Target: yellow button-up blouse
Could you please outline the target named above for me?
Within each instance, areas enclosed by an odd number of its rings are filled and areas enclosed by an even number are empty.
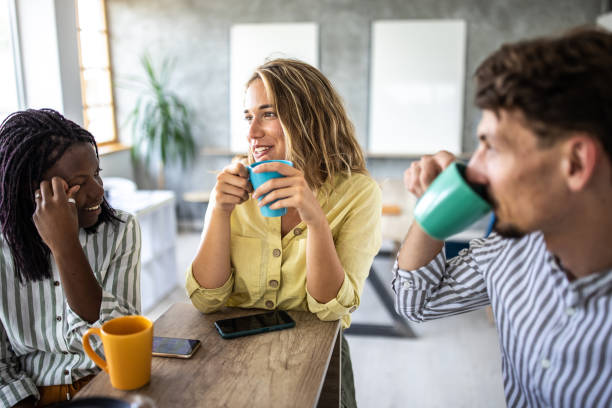
[[[219,288],[207,289],[200,286],[193,276],[191,265],[187,271],[186,289],[194,306],[203,313],[212,312],[224,306],[269,309],[300,310],[315,313],[319,319],[328,321],[341,319],[344,329],[350,325],[350,315],[360,303],[360,298],[371,264],[381,245],[381,190],[373,179],[363,174],[341,175],[332,183],[328,182],[317,192],[317,198],[328,220],[339,259],[344,269],[345,279],[335,299],[324,304],[318,303],[306,290],[306,248],[308,229],[303,221],[281,238],[281,217],[268,218],[262,216],[255,200],[251,199],[240,205],[236,206],[231,216],[231,273],[227,282]]]

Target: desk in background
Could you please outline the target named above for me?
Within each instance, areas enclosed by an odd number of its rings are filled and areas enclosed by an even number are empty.
[[[341,333],[339,321],[327,322],[320,321],[313,313],[288,311],[297,323],[295,328],[228,340],[221,338],[212,323],[219,319],[264,312],[263,310],[225,309],[219,312],[205,315],[196,310],[190,303],[176,303],[156,321],[154,327],[154,335],[200,339],[201,348],[188,360],[170,358],[154,357],[150,383],[140,389],[132,391],[121,391],[111,387],[108,373],[102,372],[80,391],[76,398],[104,396],[126,399],[131,395],[140,394],[152,398],[159,408],[180,407],[338,407],[340,400],[340,349]]]
[[[181,223],[178,227],[182,230],[188,230],[202,232],[204,225],[204,218],[210,199],[211,194],[209,191],[199,190],[197,191],[190,191],[183,193],[182,197],[183,205],[179,205],[179,218]]]

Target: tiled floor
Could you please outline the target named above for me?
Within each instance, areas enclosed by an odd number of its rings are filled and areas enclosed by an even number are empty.
[[[498,343],[495,327],[488,321],[485,311],[481,310],[462,315],[417,325],[410,324],[419,337],[415,339],[400,339],[366,336],[347,336],[350,346],[355,379],[358,406],[363,407],[383,408],[404,407],[449,407],[492,408],[505,406],[503,394]],[[391,323],[391,319],[370,286],[366,284],[360,308],[353,314],[353,322],[368,323]],[[184,271],[195,253],[199,240],[199,233],[179,233],[177,248],[177,258],[179,269],[180,281],[184,281]],[[184,289],[179,287],[153,309],[144,313],[154,320],[173,303],[187,300]],[[390,282],[390,264],[388,260],[377,260],[375,266],[384,282]]]

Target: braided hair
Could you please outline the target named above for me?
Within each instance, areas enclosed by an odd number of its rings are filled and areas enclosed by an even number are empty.
[[[97,145],[92,134],[52,109],[33,110],[29,109],[10,114],[0,126],[0,226],[2,234],[11,252],[16,277],[20,282],[39,281],[52,277],[50,258],[51,251],[39,235],[32,218],[36,207],[34,195],[40,184],[46,171],[50,169],[72,145],[83,143],[89,143],[94,147],[98,158]],[[98,225],[105,222],[119,223],[114,211],[104,198],[101,208],[101,213],[95,226],[85,229],[89,233],[95,232]]]

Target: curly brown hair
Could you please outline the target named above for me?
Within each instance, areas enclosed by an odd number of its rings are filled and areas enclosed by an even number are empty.
[[[528,126],[535,132],[542,146],[549,146],[572,131],[583,131],[600,141],[608,155],[612,160],[612,33],[593,27],[581,27],[554,38],[543,38],[504,45],[484,61],[477,69],[475,75],[477,86],[475,102],[479,108],[491,110],[499,114],[500,110],[518,110],[523,114]]]

